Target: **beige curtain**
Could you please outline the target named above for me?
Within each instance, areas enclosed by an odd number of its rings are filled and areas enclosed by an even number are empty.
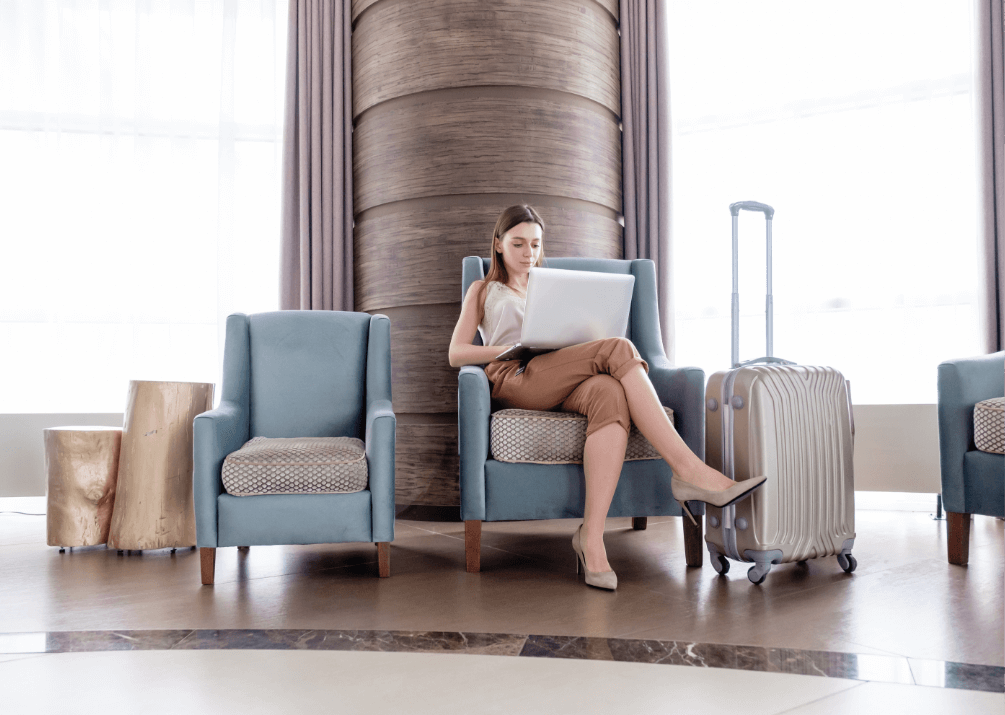
[[[280,304],[281,309],[353,310],[353,247],[351,115],[350,0],[290,0],[283,162]]]
[[[981,290],[979,297],[983,348],[986,353],[1002,350],[1005,333],[1002,306],[1005,295],[1002,278],[1005,273],[1005,251],[1002,244],[1005,231],[1005,52],[1003,40],[1005,36],[1005,0],[975,0],[977,37],[975,42],[976,56],[975,77],[976,89],[978,196],[980,204],[978,227],[980,236]]]
[[[674,342],[670,214],[670,113],[667,56],[668,33],[666,0],[620,0],[623,155],[624,259],[651,258],[656,265],[660,328],[668,358],[674,362]]]

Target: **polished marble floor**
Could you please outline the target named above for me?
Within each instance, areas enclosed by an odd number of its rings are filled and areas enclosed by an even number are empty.
[[[680,519],[650,519],[647,531],[633,531],[627,519],[610,519],[606,539],[610,559],[620,578],[616,594],[586,588],[577,576],[569,542],[575,521],[485,524],[481,575],[464,573],[463,524],[398,520],[391,552],[391,579],[377,579],[375,548],[365,545],[254,547],[248,552],[220,549],[215,587],[200,586],[198,553],[187,550],[119,554],[99,546],[60,552],[44,545],[44,518],[5,514],[0,519],[0,632],[56,644],[86,637],[59,634],[92,630],[95,644],[112,637],[108,632],[159,632],[153,638],[178,638],[162,648],[178,657],[164,666],[181,672],[195,666],[171,647],[185,638],[215,642],[217,655],[246,653],[256,646],[227,645],[229,638],[299,638],[305,633],[393,633],[398,640],[433,631],[443,638],[496,638],[495,643],[521,643],[519,652],[468,649],[463,656],[431,652],[353,652],[358,657],[452,658],[448,669],[466,668],[469,659],[492,658],[509,663],[571,662],[570,668],[657,668],[654,688],[675,679],[678,670],[708,671],[732,688],[742,678],[800,678],[847,686],[783,707],[766,695],[763,712],[841,712],[857,698],[880,698],[906,687],[896,702],[919,702],[925,707],[911,712],[938,712],[943,698],[989,696],[1003,713],[1003,521],[974,517],[968,567],[952,567],[945,560],[945,525],[922,512],[861,510],[857,514],[856,573],[844,574],[833,558],[775,567],[761,587],[750,584],[740,563],[725,577],[718,576],[707,562],[700,570],[685,567]],[[114,657],[110,653],[49,652],[74,648],[40,646],[0,656],[0,680],[12,677],[14,664],[40,677],[77,657]],[[9,644],[14,636],[0,634],[0,652],[17,651]],[[115,657],[156,659],[157,650]]]
[[[616,713],[655,713],[793,715],[966,713],[966,715],[1001,714],[1004,702],[1001,694],[783,674],[601,661],[521,658],[487,655],[451,655],[424,653],[272,651],[170,651],[67,653],[27,657],[0,663],[5,711],[20,713],[142,713],[146,715],[188,713],[386,713],[403,714],[537,713],[580,715]]]
[[[622,638],[416,631],[361,631],[314,629],[178,629],[162,630],[56,631],[33,633],[0,634],[0,655],[11,658],[20,655],[117,651],[268,650],[382,652],[470,655],[499,655],[534,658],[604,661],[763,672],[996,693],[1005,693],[1005,668],[876,654],[858,654],[770,647]]]

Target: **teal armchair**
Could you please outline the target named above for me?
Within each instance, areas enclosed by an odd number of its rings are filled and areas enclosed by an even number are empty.
[[[198,545],[201,550],[203,584],[212,584],[217,547],[264,545],[366,542],[377,543],[380,577],[389,575],[389,544],[394,538],[395,417],[391,401],[390,358],[390,321],[386,316],[334,311],[283,311],[251,315],[235,314],[227,318],[222,397],[218,408],[194,418],[194,494]],[[354,437],[364,440],[369,487],[354,493],[233,496],[224,491],[221,473],[224,458],[254,437]]]
[[[968,562],[971,514],[1005,517],[1005,455],[983,452],[976,449],[974,438],[974,405],[980,401],[1005,395],[1005,351],[990,355],[946,361],[938,365],[938,412],[942,498],[947,515],[948,533],[948,559],[951,564],[963,565]]]
[[[584,474],[582,464],[551,464],[507,463],[490,458],[491,386],[482,366],[464,366],[459,373],[458,398],[461,516],[465,523],[466,571],[479,572],[481,523],[488,521],[582,518],[585,499]],[[576,258],[547,258],[546,267],[553,268],[628,274],[636,276],[627,335],[649,366],[649,376],[662,404],[673,409],[676,428],[685,442],[700,457],[704,458],[704,372],[699,368],[670,366],[663,349],[658,319],[655,267],[653,261]],[[614,517],[633,517],[633,527],[644,530],[647,516],[682,516],[682,512],[671,491],[671,469],[662,459],[625,462],[608,515]],[[698,521],[698,527],[683,519],[686,561],[689,566],[701,566],[703,558],[701,517],[704,513],[704,504],[692,501],[689,506]],[[489,259],[470,256],[462,260],[462,299],[471,283],[484,277],[490,265]],[[478,335],[474,343],[482,344]]]

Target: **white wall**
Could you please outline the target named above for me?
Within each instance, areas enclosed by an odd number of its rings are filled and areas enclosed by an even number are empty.
[[[933,404],[909,404],[905,405],[854,405],[855,429],[855,471],[856,491],[941,493],[940,457],[938,439],[937,406]]]
[[[856,405],[854,409],[856,433],[855,454],[856,490],[863,491],[941,493],[939,466],[938,431],[935,405]],[[122,426],[123,414],[113,414],[0,414],[0,497],[36,496],[45,495],[46,483],[44,464],[43,428],[64,425],[99,425]]]

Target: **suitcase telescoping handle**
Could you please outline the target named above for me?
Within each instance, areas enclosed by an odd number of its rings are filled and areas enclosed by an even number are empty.
[[[770,363],[793,364],[789,361],[773,357],[773,306],[772,283],[772,222],[774,210],[771,206],[756,201],[743,201],[730,204],[730,210],[732,217],[732,293],[731,316],[731,364],[734,369],[741,365],[739,358],[739,306],[738,283],[739,264],[738,235],[738,217],[741,210],[754,211],[764,213],[766,220],[766,356],[742,364]]]

